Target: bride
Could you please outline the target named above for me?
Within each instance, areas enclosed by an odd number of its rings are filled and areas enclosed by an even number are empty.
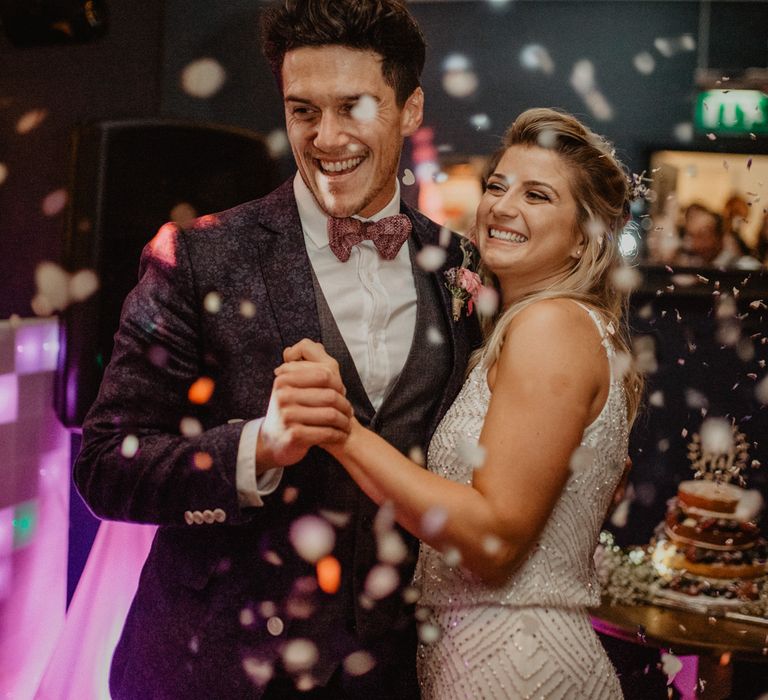
[[[477,215],[475,239],[485,270],[496,282],[502,304],[482,348],[476,352],[465,384],[431,440],[426,471],[352,418],[346,442],[325,446],[375,502],[392,503],[397,521],[422,541],[416,578],[431,625],[439,630],[436,641],[422,639],[417,655],[423,698],[621,698],[618,678],[590,624],[586,607],[599,604],[599,588],[591,562],[599,531],[625,463],[629,428],[639,402],[642,381],[631,366],[625,320],[627,296],[613,283],[620,261],[617,238],[628,216],[628,180],[607,143],[571,116],[549,109],[530,109],[519,116],[506,133],[502,148],[492,160]],[[320,345],[305,339],[285,352],[286,363],[276,373],[289,376],[319,361],[336,373],[337,367]]]

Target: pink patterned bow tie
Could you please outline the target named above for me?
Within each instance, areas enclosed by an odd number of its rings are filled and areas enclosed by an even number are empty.
[[[372,240],[381,257],[388,261],[394,259],[412,231],[412,225],[410,220],[404,213],[383,218],[376,222],[365,222],[352,218],[328,218],[328,224],[329,246],[339,260],[345,262],[349,259],[352,247],[364,240]]]

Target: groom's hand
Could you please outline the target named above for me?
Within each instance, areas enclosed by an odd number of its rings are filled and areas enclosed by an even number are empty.
[[[353,413],[351,406],[344,396],[345,392],[336,361],[326,354],[322,345],[305,340],[284,351],[285,364],[275,370],[275,378],[266,417],[259,434],[257,449],[257,472],[261,473],[269,469],[294,464],[303,458],[312,445],[344,442],[350,428],[350,419]]]

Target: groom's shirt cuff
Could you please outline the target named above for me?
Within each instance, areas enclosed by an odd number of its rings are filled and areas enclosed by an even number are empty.
[[[262,497],[273,493],[277,488],[281,480],[283,472],[283,468],[276,468],[267,471],[257,477],[256,472],[257,459],[256,450],[259,433],[264,419],[260,418],[248,422],[242,430],[238,450],[236,469],[236,483],[240,505],[246,507],[258,507],[263,506]]]

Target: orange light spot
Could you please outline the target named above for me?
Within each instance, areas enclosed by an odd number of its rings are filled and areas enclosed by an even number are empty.
[[[202,405],[208,402],[214,390],[215,384],[211,378],[207,377],[200,377],[191,385],[188,394],[189,402]]]
[[[325,592],[329,594],[333,594],[337,592],[340,586],[341,568],[339,561],[331,555],[327,555],[319,560],[316,565],[317,576],[319,587]]]
[[[195,468],[201,470],[206,471],[211,468],[213,462],[212,458],[210,454],[206,452],[196,452],[194,456],[193,461]]]
[[[719,662],[721,666],[727,666],[730,664],[731,660],[731,652],[726,652],[721,655],[720,660]]]
[[[167,223],[161,227],[153,239],[150,241],[149,246],[152,256],[170,267],[174,267],[176,263],[176,240],[178,233],[177,226],[171,223]]]

